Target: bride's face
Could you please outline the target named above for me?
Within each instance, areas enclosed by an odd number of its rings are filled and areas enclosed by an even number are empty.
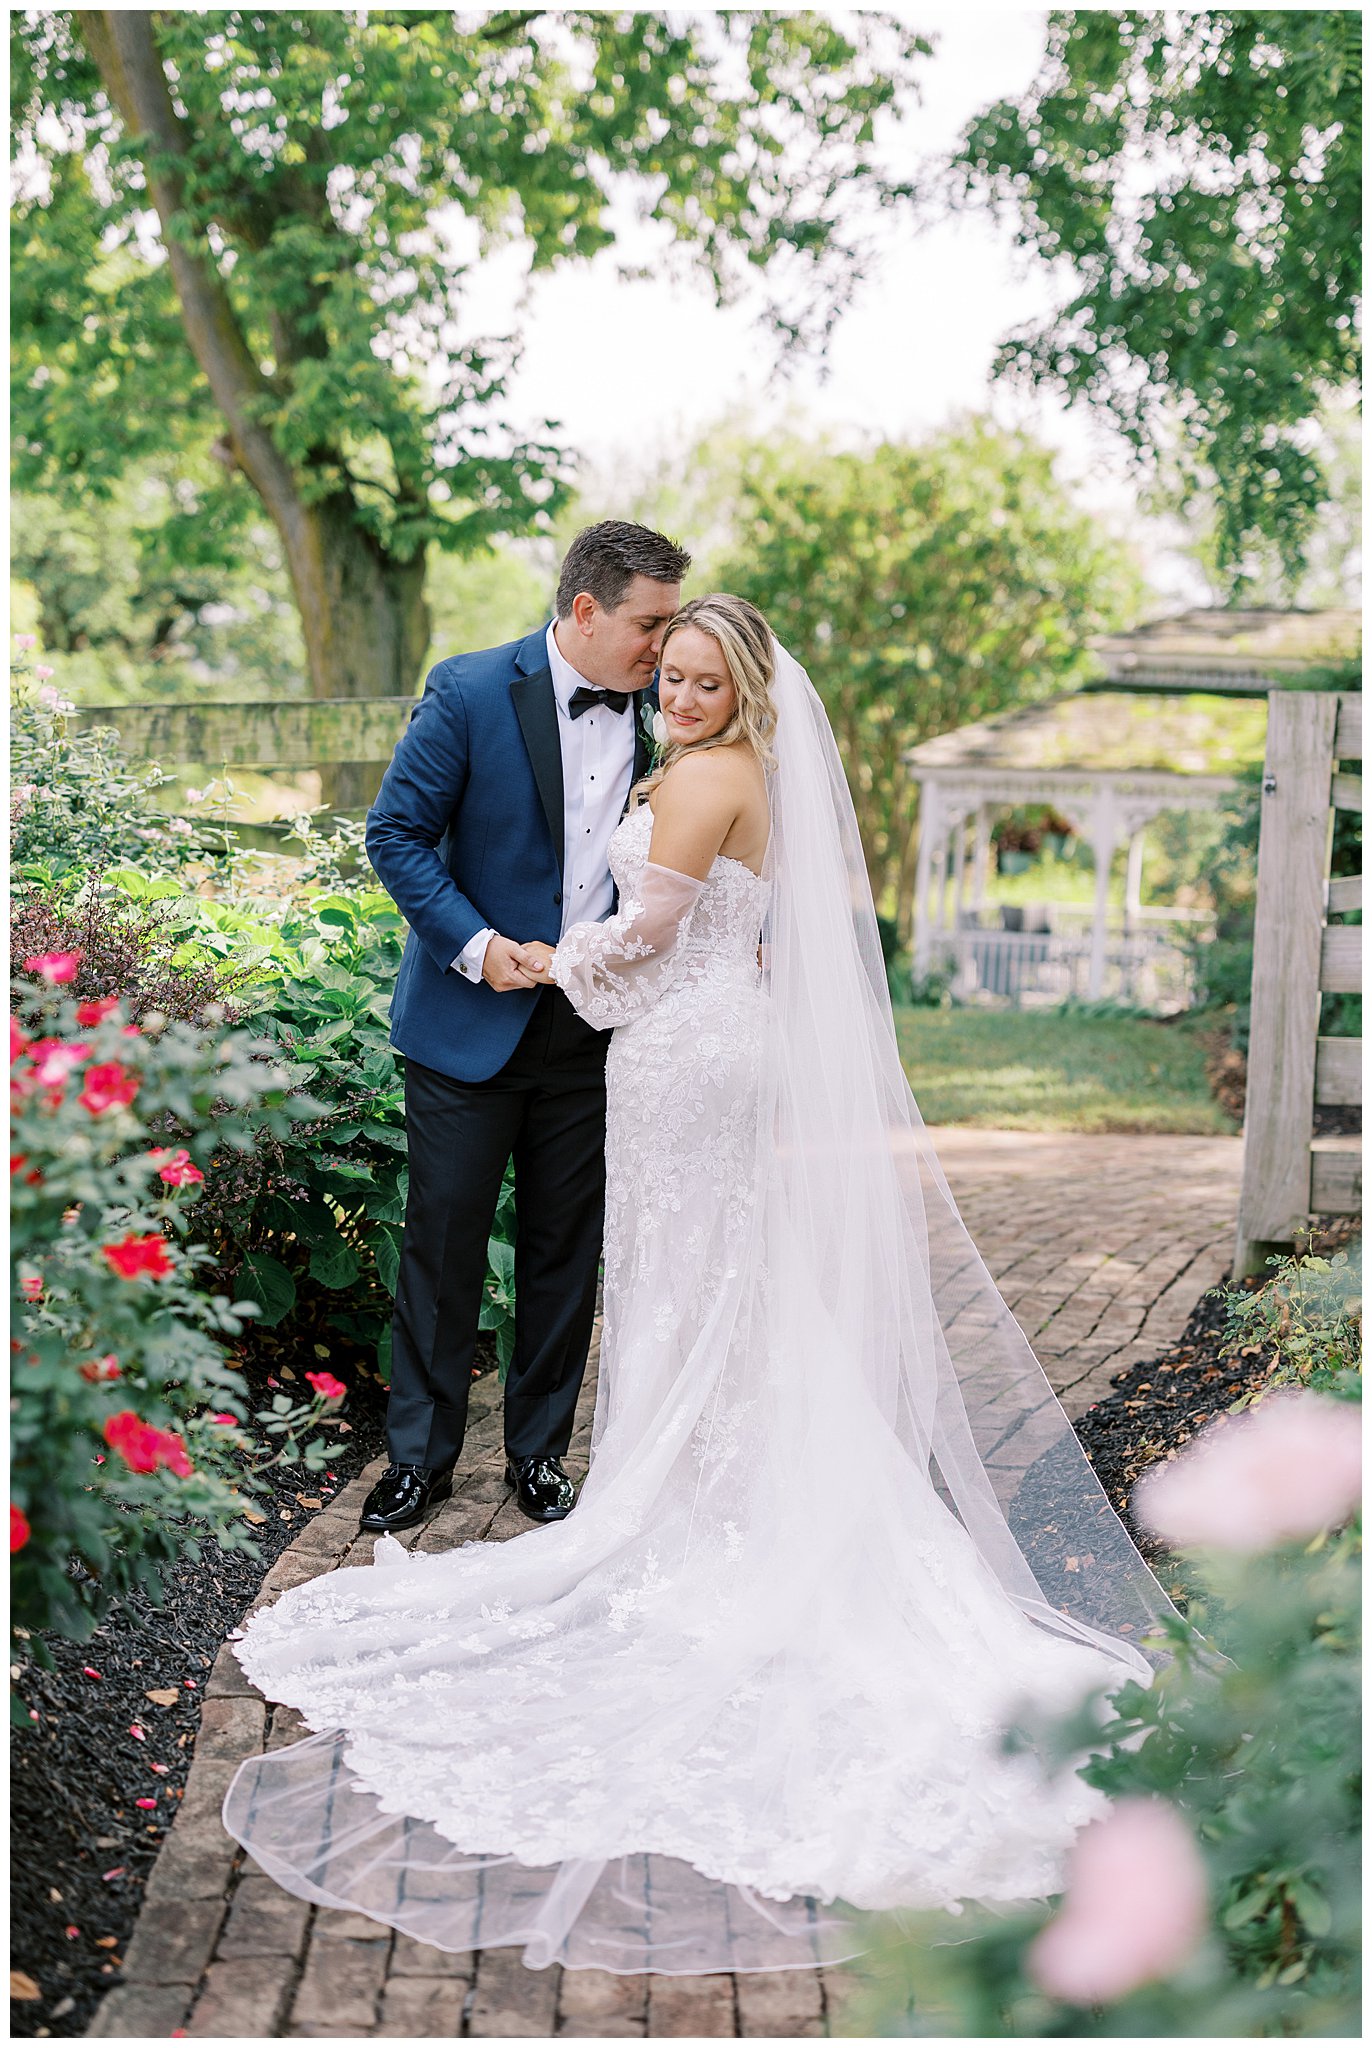
[[[733,717],[738,697],[719,643],[701,628],[687,625],[674,632],[663,651],[659,680],[659,701],[671,741],[680,745],[696,744],[722,731]]]

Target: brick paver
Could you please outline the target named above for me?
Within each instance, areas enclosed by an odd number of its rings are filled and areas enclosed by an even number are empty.
[[[241,1756],[292,1741],[305,1732],[297,1715],[261,1700],[226,1646],[210,1673],[194,1764],[177,1819],[156,1862],[119,1984],[105,1998],[88,2032],[103,2037],[281,2038],[804,2037],[839,2033],[853,1978],[831,1970],[682,1978],[525,1968],[515,1948],[449,1955],[356,1915],[315,1909],[285,1893],[255,1867],[220,1826],[220,1802]],[[932,1135],[973,1237],[1070,1413],[1081,1413],[1124,1368],[1174,1342],[1199,1294],[1226,1273],[1239,1188],[1239,1138],[1102,1137],[949,1129]],[[473,1385],[468,1441],[454,1497],[399,1540],[428,1552],[478,1537],[498,1541],[526,1527],[504,1484],[498,1385],[486,1378]],[[338,1564],[366,1562],[374,1539],[357,1531],[357,1510],[380,1465],[361,1475],[310,1522],[269,1573],[258,1602]],[[578,1478],[585,1470],[598,1353],[598,1325],[568,1466]]]

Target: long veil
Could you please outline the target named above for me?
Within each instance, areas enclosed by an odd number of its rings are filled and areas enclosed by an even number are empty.
[[[1145,1683],[1152,1673],[1143,1638],[1172,1606],[1103,1491],[1047,1379],[963,1223],[900,1063],[881,946],[854,808],[827,713],[804,668],[775,642],[777,720],[768,870],[774,882],[763,946],[772,1020],[760,1122],[764,1146],[774,1144],[765,1254],[777,1298],[796,1315],[831,1320],[835,1354],[855,1361],[871,1400],[956,1513],[1004,1588],[1027,1616],[1059,1634],[1098,1644]]]
[[[225,1825],[280,1884],[319,1905],[362,1911],[444,1950],[522,1943],[527,1964],[683,1974],[815,1966],[859,1954],[869,1940],[852,1909],[1050,1895],[1073,1834],[1105,1801],[1081,1781],[1041,1783],[1023,1757],[1001,1764],[980,1745],[1024,1690],[1050,1705],[1153,1676],[1147,1632],[1170,1605],[1108,1502],[1043,1374],[964,1227],[904,1077],[853,806],[826,713],[802,668],[777,647],[770,839],[762,879],[729,871],[710,900],[733,906],[731,1013],[707,1008],[704,1044],[689,1005],[645,1010],[700,1113],[688,1149],[693,1193],[680,1216],[659,1187],[671,1134],[656,1100],[642,1105],[648,1282],[611,1276],[589,1472],[574,1514],[557,1526],[423,1556],[383,1537],[372,1565],[326,1572],[252,1617],[237,1651],[250,1679],[303,1714],[314,1734],[243,1763],[224,1802]],[[756,1120],[709,1126],[711,1081],[744,1042],[761,1080],[734,1104]],[[709,1281],[680,1314],[670,1291],[695,1259]],[[708,976],[713,942],[696,933],[675,941]]]

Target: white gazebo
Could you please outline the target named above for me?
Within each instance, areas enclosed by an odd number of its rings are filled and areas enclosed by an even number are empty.
[[[1185,973],[1185,957],[1165,929],[1204,918],[1194,908],[1143,906],[1141,892],[1146,827],[1164,811],[1213,809],[1234,786],[1238,770],[1262,761],[1267,692],[1358,653],[1361,621],[1356,611],[1214,607],[1157,619],[1129,633],[1092,640],[1101,675],[1083,690],[937,736],[909,750],[904,758],[921,790],[913,971],[924,974],[935,959],[953,957],[962,989],[991,989],[1017,996],[1037,978],[1044,995],[1075,988],[1095,1000],[1113,983],[1123,994]],[[992,817],[1000,807],[1051,803],[1093,847],[1096,889],[1088,926],[1074,906],[1052,906],[1052,932],[998,931],[986,923]],[[1109,898],[1111,864],[1121,842],[1128,845],[1123,928],[1112,929]]]
[[[1019,995],[1038,982],[1046,994],[1074,988],[1094,1000],[1107,993],[1107,981],[1133,998],[1184,976],[1184,959],[1162,926],[1204,918],[1194,909],[1145,907],[1141,901],[1145,829],[1163,811],[1214,809],[1236,785],[1236,769],[1261,754],[1265,704],[1212,706],[1199,699],[1083,691],[952,731],[910,749],[905,758],[920,787],[920,836],[915,898],[914,974],[923,975],[937,959],[953,958],[962,990]],[[1088,927],[1078,908],[1058,906],[1051,931],[1000,930],[986,923],[992,821],[998,809],[1049,804],[1092,846],[1096,890]],[[1111,927],[1109,890],[1112,861],[1121,842],[1128,846],[1123,929]]]

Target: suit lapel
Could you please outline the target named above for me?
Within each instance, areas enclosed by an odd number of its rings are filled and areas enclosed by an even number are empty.
[[[561,750],[558,731],[558,713],[551,672],[547,664],[544,634],[540,632],[523,643],[516,661],[521,672],[511,685],[511,694],[556,853],[559,875],[563,874],[565,829]]]

